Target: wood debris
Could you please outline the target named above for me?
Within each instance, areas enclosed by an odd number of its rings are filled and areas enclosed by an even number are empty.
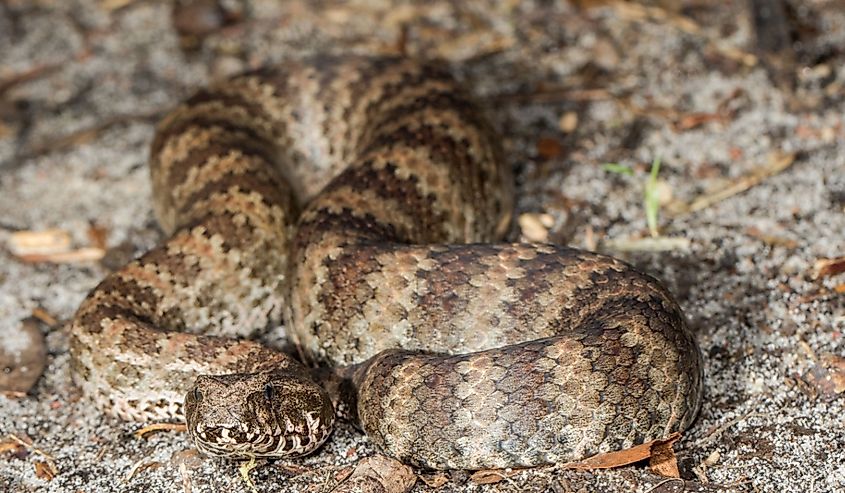
[[[38,475],[39,467],[46,468],[46,472],[43,474],[50,474],[50,479],[51,479],[60,472],[59,471],[55,463],[55,458],[51,455],[36,447],[28,437],[25,439],[15,434],[8,434],[3,442],[0,442],[0,447],[3,447],[3,443],[13,442],[17,444],[22,448],[42,457],[45,461],[36,462],[36,473]],[[38,466],[38,462],[43,462],[45,466]]]
[[[16,455],[21,456],[26,451],[26,447],[17,441],[11,439],[7,437],[5,440],[0,441],[0,454],[8,452],[11,452]]]
[[[746,234],[751,237],[759,240],[770,246],[778,246],[790,249],[794,249],[798,247],[798,242],[792,239],[765,233],[755,226],[751,226],[745,229]]]
[[[663,441],[655,442],[651,449],[651,455],[649,459],[649,469],[654,473],[661,476],[671,478],[679,478],[680,474],[677,463],[677,460],[673,448],[673,444],[675,440],[669,441]]]
[[[67,231],[59,229],[49,229],[38,231],[20,231],[12,233],[7,244],[9,251],[16,257],[22,261],[32,263],[72,263],[96,261],[102,259],[105,254],[105,248],[93,247],[72,248],[71,236]]]
[[[187,432],[187,426],[183,423],[151,423],[134,432],[134,436],[138,439],[145,438],[147,434],[159,431],[166,431]]]
[[[705,484],[709,482],[709,480],[706,474],[706,469],[715,465],[718,463],[721,457],[719,451],[715,451],[710,454],[700,463],[696,466],[692,468],[692,470],[696,477],[700,482]]]
[[[537,144],[537,154],[544,159],[552,159],[560,156],[563,152],[563,148],[559,141],[556,139],[548,137],[538,139]]]
[[[678,14],[657,6],[644,5],[640,3],[633,2],[613,1],[611,5],[620,18],[630,21],[640,22],[647,21],[670,25],[681,31],[691,35],[700,36],[705,35],[701,27],[692,19],[686,16]],[[713,39],[708,37],[708,48],[729,59],[737,61],[747,66],[755,66],[758,61],[756,56],[726,43],[720,39]]]
[[[421,481],[429,487],[435,489],[440,487],[444,485],[449,482],[449,476],[445,472],[439,471],[434,473],[428,474],[419,474],[418,477]]]
[[[360,460],[352,473],[332,490],[333,493],[349,493],[353,492],[370,493],[408,493],[416,482],[416,476],[411,468],[394,459],[381,455],[375,455]]]
[[[671,447],[681,436],[680,432],[676,432],[665,438],[654,440],[628,449],[600,454],[591,457],[581,461],[571,462],[562,465],[563,469],[585,470],[606,469],[619,467],[650,459],[657,450],[662,457],[668,457],[663,447],[667,446]],[[674,455],[673,453],[670,460],[674,460]]]
[[[90,244],[94,247],[105,251],[107,247],[107,241],[109,232],[106,228],[91,224],[86,232]]]
[[[803,379],[807,384],[811,385],[816,394],[827,400],[832,400],[845,391],[845,358],[837,355],[828,353],[819,358],[819,362],[815,364],[804,374]]]
[[[845,256],[841,257],[833,258],[825,258],[819,259],[815,262],[813,270],[813,276],[815,280],[838,275],[845,272]]]
[[[71,246],[71,239],[70,235],[67,231],[59,229],[48,229],[39,231],[20,231],[12,233],[8,241],[7,245],[11,253],[16,256],[21,257],[29,255],[48,255],[63,252],[67,252]]]
[[[34,461],[35,474],[37,477],[46,481],[50,481],[58,474],[58,470],[56,469],[55,465],[49,462],[41,461]]]
[[[154,470],[164,465],[160,462],[156,461],[147,461],[147,458],[142,458],[135,463],[130,469],[126,476],[123,480],[123,483],[128,483],[136,474],[141,473],[148,470]]]
[[[669,204],[668,208],[670,215],[677,216],[699,211],[728,198],[748,190],[770,177],[780,173],[790,167],[796,159],[796,153],[775,152],[769,155],[767,164],[757,168],[739,178],[726,186],[721,187],[712,193],[706,193],[687,203],[675,201]]]
[[[627,238],[602,240],[601,247],[605,250],[619,252],[654,252],[677,251],[675,250],[685,251],[689,250],[691,246],[691,240],[683,237],[677,237],[659,236],[657,237]]]
[[[509,478],[524,471],[524,469],[513,469],[510,468],[506,469],[492,469],[475,471],[470,477],[470,481],[476,484],[481,485],[494,484]]]
[[[32,310],[32,317],[38,320],[43,323],[49,327],[56,327],[60,322],[51,314],[46,310],[40,307],[37,307]]]

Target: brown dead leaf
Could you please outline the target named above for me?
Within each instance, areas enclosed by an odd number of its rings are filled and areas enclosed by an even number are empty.
[[[473,473],[469,479],[474,483],[479,485],[494,484],[513,476],[521,472],[521,469],[491,469],[487,470],[480,470]]]
[[[412,488],[416,481],[416,476],[411,468],[394,459],[381,455],[376,455],[365,458],[358,462],[353,472],[333,489],[333,493],[407,493]]]
[[[537,142],[537,152],[540,157],[546,159],[550,159],[555,158],[561,155],[563,149],[559,141],[553,138],[544,137],[539,139]]]
[[[32,317],[33,317],[48,326],[53,327],[59,323],[57,319],[51,314],[46,310],[40,307],[37,307],[32,310]]]
[[[418,477],[424,484],[431,488],[438,488],[449,482],[449,477],[445,472],[440,471],[430,474],[419,474]]]
[[[354,467],[349,466],[339,470],[334,476],[335,481],[339,483],[344,481],[354,472]]]
[[[818,259],[814,265],[814,278],[819,279],[837,275],[845,272],[845,256],[842,257]]]
[[[39,461],[34,462],[35,473],[38,478],[48,481],[52,480],[58,472],[54,466],[47,462]]]
[[[803,380],[812,387],[815,394],[821,396],[827,400],[832,399],[845,392],[845,358],[829,353],[819,358],[820,362],[815,364],[803,375]]]
[[[15,443],[19,445],[21,449],[14,449],[16,454],[20,456],[26,451],[37,455],[45,459],[46,466],[41,466],[47,468],[52,475],[49,479],[51,479],[58,473],[58,469],[55,464],[55,458],[50,454],[34,446],[32,440],[26,435],[19,436],[10,432],[2,442],[2,444],[11,443]],[[38,462],[36,462],[36,474],[38,474]]]
[[[91,223],[87,231],[88,240],[93,247],[98,248],[102,250],[106,250],[107,239],[109,232],[107,228],[101,227]]]
[[[730,119],[730,115],[721,113],[689,113],[681,116],[674,126],[676,131],[681,131],[692,130],[710,122],[727,123]]]
[[[600,454],[591,457],[581,461],[565,463],[562,467],[566,469],[584,470],[605,469],[619,467],[635,463],[650,458],[654,447],[660,444],[672,444],[679,439],[681,435],[678,431],[665,438],[651,441],[628,449]]]
[[[655,442],[651,448],[651,456],[649,459],[649,469],[654,473],[663,477],[676,478],[680,478],[677,462],[673,448],[673,444],[676,439],[671,441],[661,441]]]
[[[21,456],[26,450],[25,446],[13,440],[8,439],[6,440],[0,441],[0,454],[8,452],[12,452],[14,455]]]

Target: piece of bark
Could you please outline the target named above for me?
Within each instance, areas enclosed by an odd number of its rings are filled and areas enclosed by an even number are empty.
[[[680,433],[676,432],[665,438],[651,441],[628,449],[599,454],[580,461],[565,463],[562,468],[568,469],[583,470],[606,469],[624,466],[631,464],[650,458],[654,447],[663,444],[668,444],[669,446],[680,438]]]

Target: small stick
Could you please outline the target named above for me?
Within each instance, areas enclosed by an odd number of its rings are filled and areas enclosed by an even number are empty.
[[[180,423],[152,423],[154,424],[147,425],[140,429],[134,432],[135,437],[139,439],[144,438],[146,434],[158,431],[169,431],[186,432],[187,428],[186,424]]]

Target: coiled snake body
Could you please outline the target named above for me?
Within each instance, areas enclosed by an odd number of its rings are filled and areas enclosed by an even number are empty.
[[[106,278],[83,302],[72,323],[71,351],[76,380],[102,411],[130,420],[187,419],[189,433],[201,451],[233,457],[301,455],[313,451],[328,437],[336,411],[352,419],[388,454],[424,468],[471,469],[534,465],[569,460],[646,441],[689,426],[699,407],[702,384],[701,355],[676,303],[657,281],[610,257],[551,245],[494,243],[508,229],[513,199],[510,171],[503,165],[495,135],[452,77],[438,66],[403,59],[351,57],[312,60],[240,76],[196,94],[164,119],[152,144],[151,163],[155,209],[169,240]],[[282,320],[306,364],[323,368],[311,371],[290,356],[248,340]]]

